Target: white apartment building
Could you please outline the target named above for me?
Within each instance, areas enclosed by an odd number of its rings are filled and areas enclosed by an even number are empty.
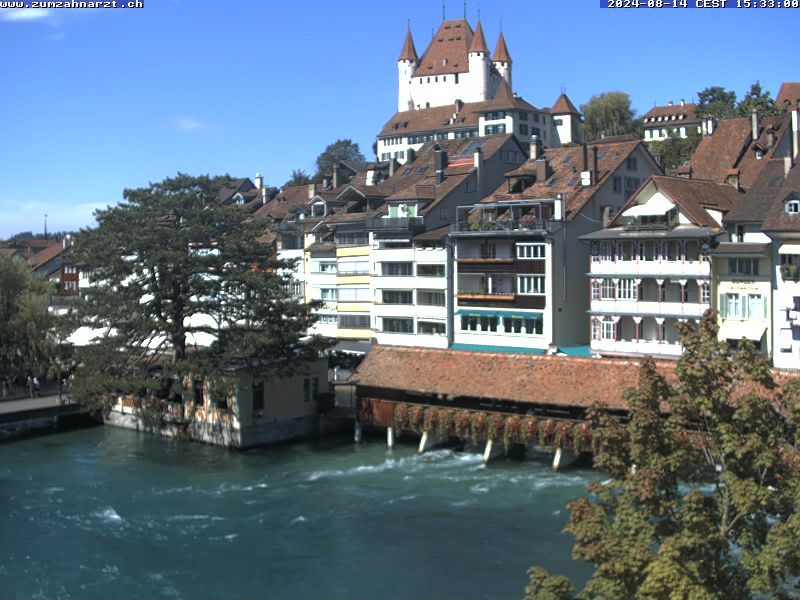
[[[590,279],[591,351],[601,355],[631,355],[680,356],[682,349],[679,340],[678,323],[699,320],[712,305],[712,276],[710,251],[719,237],[726,239],[722,224],[723,216],[737,202],[739,193],[730,185],[657,176],[648,179],[607,227],[582,237],[591,244]]]
[[[703,131],[703,124],[697,112],[697,106],[691,103],[687,103],[682,98],[679,104],[675,104],[671,101],[665,106],[657,106],[652,108],[642,117],[643,139],[648,142],[659,141],[672,137],[686,138],[693,132],[700,135]],[[708,128],[706,132],[709,135],[713,133],[713,121],[709,121],[704,125]]]

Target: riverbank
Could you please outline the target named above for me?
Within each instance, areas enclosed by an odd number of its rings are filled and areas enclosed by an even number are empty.
[[[7,558],[0,567],[0,587],[8,597],[153,598],[354,598],[517,598],[523,594],[528,566],[538,564],[582,582],[588,575],[588,567],[570,560],[572,539],[560,532],[567,520],[566,502],[586,493],[586,484],[599,476],[585,469],[553,473],[547,460],[522,462],[502,459],[485,468],[480,455],[437,450],[418,457],[415,447],[401,443],[390,452],[379,442],[355,445],[349,437],[238,452],[105,427],[25,440],[0,446],[0,498],[6,510],[0,512],[0,552]]]

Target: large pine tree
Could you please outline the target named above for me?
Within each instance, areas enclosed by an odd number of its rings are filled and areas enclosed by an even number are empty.
[[[286,376],[318,356],[322,343],[305,335],[313,320],[311,306],[293,297],[287,290],[289,263],[278,259],[272,246],[265,242],[271,225],[236,206],[219,206],[216,194],[230,179],[178,175],[145,188],[126,190],[122,204],[96,212],[97,228],[82,230],[75,240],[72,256],[81,270],[90,274],[92,285],[85,289],[74,313],[71,326],[84,335],[92,332],[93,342],[80,348],[73,395],[87,406],[108,409],[118,395],[133,395],[140,398],[179,399],[187,393],[193,379],[204,378],[220,395],[229,393],[234,372],[248,371]]]

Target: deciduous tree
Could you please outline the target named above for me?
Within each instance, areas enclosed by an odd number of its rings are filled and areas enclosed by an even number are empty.
[[[749,117],[755,108],[759,116],[769,116],[782,115],[786,108],[782,106],[776,106],[769,91],[763,91],[760,82],[756,81],[738,104],[737,109],[739,116],[745,117]]]
[[[81,270],[91,274],[91,283],[76,307],[72,327],[80,325],[102,335],[79,351],[82,366],[77,372],[73,395],[86,405],[105,408],[119,395],[181,398],[194,377],[213,381],[215,389],[224,390],[231,382],[230,374],[241,370],[278,375],[288,375],[318,355],[319,345],[315,339],[302,339],[313,320],[311,306],[296,300],[286,288],[289,263],[278,258],[271,246],[260,241],[270,225],[235,206],[217,206],[216,193],[228,180],[224,178],[194,177],[181,174],[144,188],[124,191],[124,203],[96,212],[97,228],[80,231],[73,248],[74,258]]]
[[[637,125],[634,119],[635,113],[632,107],[630,98],[627,93],[619,91],[613,91],[594,95],[586,104],[580,105],[584,116],[585,137],[587,141],[597,140],[604,136],[620,135],[636,133]]]
[[[610,475],[610,480],[590,486],[591,497],[573,501],[567,531],[575,537],[573,556],[595,564],[595,572],[581,593],[574,595],[560,578],[532,570],[528,599],[613,598],[658,600],[699,599],[800,598],[797,578],[800,573],[800,511],[800,475],[798,471],[796,437],[800,414],[800,385],[797,380],[784,384],[780,393],[776,393],[769,368],[748,342],[731,356],[726,343],[718,341],[716,314],[709,310],[697,330],[685,324],[680,328],[684,353],[677,366],[677,381],[667,382],[649,357],[642,362],[639,387],[625,392],[630,406],[630,421],[626,425],[598,411],[596,466]]]
[[[720,86],[710,86],[698,92],[698,98],[697,111],[701,117],[709,115],[716,119],[731,118],[737,116],[736,97],[736,92],[727,90]]]
[[[668,137],[663,140],[652,142],[650,146],[650,152],[655,156],[659,158],[663,168],[667,171],[674,169],[691,159],[693,153],[702,138],[694,128],[689,128],[686,138],[682,138],[676,135]]]
[[[340,161],[364,161],[365,159],[360,149],[358,144],[349,139],[338,139],[333,143],[328,145],[321,154],[317,157],[316,162],[317,172],[314,179],[321,181],[324,176],[331,174],[334,165]]]
[[[301,169],[296,169],[298,170],[293,170],[290,178],[284,185],[284,187],[293,186],[306,185],[312,183],[312,179],[305,171]]]
[[[48,282],[34,273],[24,261],[4,255],[0,255],[0,378],[14,379],[24,377],[28,371],[41,376],[48,371],[54,350],[53,319],[47,309],[53,290]]]

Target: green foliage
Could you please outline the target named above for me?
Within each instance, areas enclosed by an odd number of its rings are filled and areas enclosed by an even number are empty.
[[[698,97],[697,110],[701,117],[709,115],[717,119],[730,118],[737,116],[736,97],[736,92],[727,90],[720,86],[711,86],[697,93]]]
[[[124,190],[124,203],[96,212],[98,227],[79,232],[73,247],[73,257],[82,272],[90,273],[92,285],[83,292],[68,325],[71,330],[83,325],[101,334],[92,344],[78,350],[82,366],[77,372],[72,395],[87,406],[107,409],[117,396],[177,400],[190,397],[193,378],[205,379],[214,400],[223,402],[232,388],[234,372],[262,373],[268,376],[289,376],[318,355],[322,345],[316,338],[301,341],[313,321],[312,306],[296,301],[287,290],[289,262],[279,260],[271,247],[257,241],[271,225],[236,207],[217,206],[217,193],[229,180],[225,178],[178,176],[138,189]]]
[[[637,132],[637,124],[634,120],[635,112],[632,108],[630,98],[627,93],[619,91],[611,91],[592,96],[588,102],[580,107],[584,117],[584,132],[586,141],[593,141],[605,136],[632,134]]]
[[[358,144],[349,139],[338,139],[333,143],[328,145],[321,154],[317,157],[316,162],[317,172],[314,179],[321,182],[322,177],[331,174],[334,165],[340,161],[365,161],[364,155],[361,152]]]
[[[24,378],[28,371],[40,376],[46,373],[54,355],[55,343],[52,331],[53,319],[48,310],[51,288],[47,281],[35,274],[24,261],[4,255],[0,255],[0,378]]]
[[[305,185],[312,183],[312,179],[305,171],[301,169],[296,169],[298,170],[293,170],[290,178],[284,185],[284,187],[294,186]]]
[[[759,116],[776,116],[785,113],[785,107],[781,106],[776,106],[769,91],[763,91],[760,82],[756,81],[738,104],[737,109],[739,116],[744,117],[749,117],[755,108]]]
[[[684,353],[677,366],[677,382],[666,382],[650,358],[643,360],[638,387],[625,392],[630,408],[630,420],[625,424],[599,410],[594,412],[595,465],[610,476],[608,481],[590,485],[591,496],[571,503],[567,531],[576,538],[572,556],[593,563],[596,569],[583,591],[576,595],[564,580],[540,570],[529,570],[531,582],[526,591],[528,599],[615,598],[658,600],[693,599],[799,598],[800,535],[800,462],[795,444],[800,414],[800,381],[789,382],[777,395],[769,367],[748,342],[731,356],[726,343],[718,341],[716,314],[709,310],[696,330],[686,323],[680,327]]]
[[[665,171],[675,169],[684,163],[690,160],[702,137],[694,128],[689,128],[687,132],[687,137],[672,136],[660,141],[655,141],[650,144],[650,151],[654,156],[658,158]]]

